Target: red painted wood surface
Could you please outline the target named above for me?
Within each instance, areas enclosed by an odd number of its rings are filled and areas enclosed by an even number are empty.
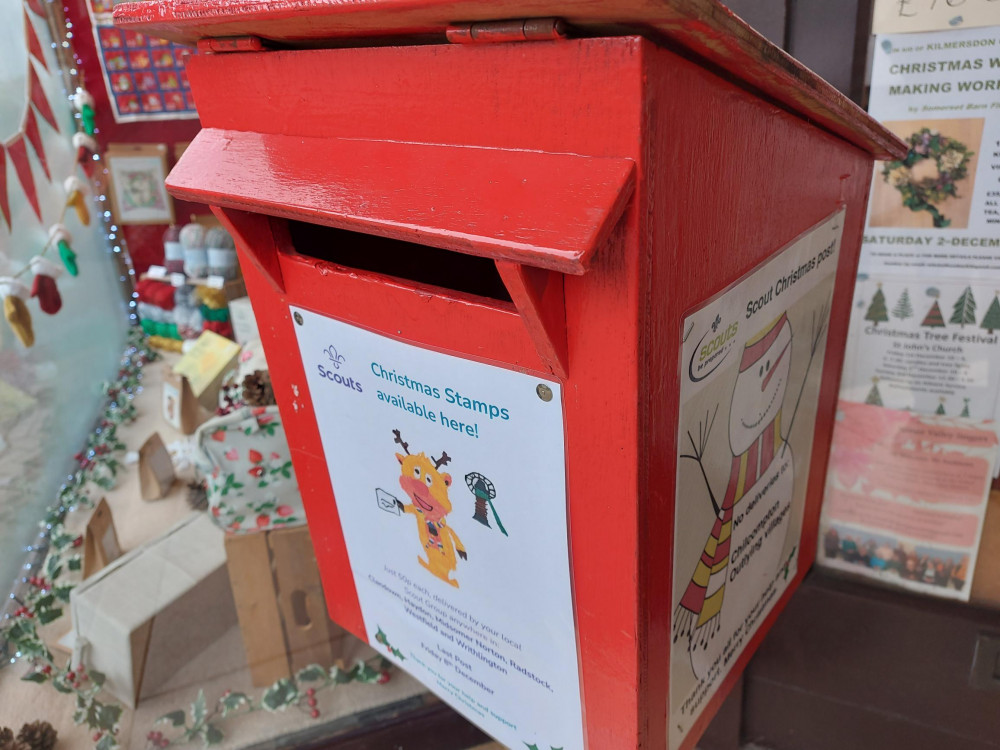
[[[633,161],[563,154],[383,141],[289,136],[206,128],[200,133],[166,183],[175,196],[235,208],[254,207],[269,214],[440,247],[465,253],[503,259],[572,274],[584,273],[594,252],[605,242],[632,192]],[[246,180],[247,164],[254,164],[258,180]]]
[[[161,0],[157,2],[126,2],[115,7],[115,22],[126,27],[149,30],[164,38],[191,43],[206,37],[255,36],[280,42],[316,46],[318,41],[352,37],[426,36],[443,38],[447,28],[455,23],[557,16],[590,34],[621,33],[623,28],[662,41],[678,44],[754,87],[781,104],[883,158],[902,158],[906,150],[902,143],[838,91],[746,25],[717,0],[582,0],[575,2],[544,0],[506,0],[501,6],[490,0],[337,0],[231,0],[222,4],[213,0]]]
[[[614,37],[544,43],[335,49],[198,56],[188,68],[206,128],[299,139],[356,139],[456,146],[581,155],[573,159],[634,163],[636,185],[623,214],[581,275],[563,275],[561,293],[504,255],[503,248],[480,246],[477,251],[496,254],[514,305],[341,266],[303,255],[316,248],[293,247],[285,219],[250,214],[252,210],[331,223],[306,180],[284,194],[292,206],[275,206],[273,176],[284,152],[245,162],[241,180],[218,184],[208,172],[229,159],[223,150],[183,159],[177,179],[194,180],[194,165],[202,171],[203,194],[233,230],[288,432],[333,617],[362,637],[364,629],[301,359],[295,352],[291,303],[415,344],[518,370],[545,374],[562,362],[572,571],[587,741],[589,750],[663,750],[666,744],[677,416],[682,316],[845,203],[848,209],[811,466],[797,585],[813,556],[824,469],[873,156],[697,64],[638,37]],[[311,175],[353,168],[328,159],[352,157],[332,150],[302,149],[278,173]],[[790,595],[788,591],[738,663],[742,667]],[[690,749],[726,690],[718,693],[683,747]],[[470,185],[469,175],[450,175],[452,189]],[[503,212],[506,196],[493,196],[495,212]],[[540,334],[551,341],[547,350],[536,345]]]

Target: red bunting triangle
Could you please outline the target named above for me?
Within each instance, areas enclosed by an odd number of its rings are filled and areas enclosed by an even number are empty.
[[[9,201],[6,186],[6,150],[2,144],[0,144],[0,208],[6,221],[9,230],[12,229],[10,214]]]
[[[45,18],[45,11],[42,0],[27,0],[27,5],[35,14]]]
[[[29,63],[28,67],[30,72],[29,85],[30,98],[41,116],[58,132],[59,128],[47,99],[36,71],[33,66]]]
[[[23,133],[17,136],[6,144],[8,153],[22,186],[25,195],[41,222],[42,217],[37,196],[26,145]]]
[[[29,16],[25,10],[24,16],[25,24],[25,34],[29,53],[42,65],[43,69],[48,70],[40,42]]]
[[[33,147],[40,164],[43,169],[48,180],[51,181],[51,174],[49,170],[37,121],[33,110],[29,106],[25,119],[23,131]]]

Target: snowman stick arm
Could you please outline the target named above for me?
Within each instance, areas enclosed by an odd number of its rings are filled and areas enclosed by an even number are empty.
[[[720,513],[720,507],[716,499],[702,461],[702,455],[689,430],[688,436],[692,446],[693,454],[681,454],[681,458],[688,458],[696,461],[698,465],[706,485],[707,490],[716,515]]]

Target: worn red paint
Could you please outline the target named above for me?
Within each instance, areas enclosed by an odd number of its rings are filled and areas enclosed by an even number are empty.
[[[587,741],[590,750],[664,749],[666,740],[677,407],[682,316],[844,203],[847,210],[810,473],[798,578],[767,620],[684,744],[690,749],[814,557],[820,499],[873,154],[897,153],[900,142],[714,4],[693,0],[671,4],[592,2],[561,9],[552,3],[518,2],[504,9],[594,23],[604,17],[634,23],[642,5],[652,34],[681,41],[770,94],[768,100],[645,38],[625,37],[501,44],[357,47],[199,56],[188,64],[204,127],[168,180],[174,193],[209,202],[234,235],[270,361],[332,616],[361,637],[364,629],[301,360],[288,343],[295,340],[289,303],[425,347],[528,372],[553,374],[563,382],[572,567]],[[495,3],[415,1],[322,3],[285,1],[271,4],[186,2],[119,5],[118,18],[172,39],[235,33],[310,43],[318,37],[441,32],[453,21],[489,20]],[[293,247],[287,218],[421,242],[494,259],[513,302],[503,302],[318,260]],[[538,194],[509,181],[517,176],[548,185]],[[503,176],[499,188],[484,187],[483,177]]]

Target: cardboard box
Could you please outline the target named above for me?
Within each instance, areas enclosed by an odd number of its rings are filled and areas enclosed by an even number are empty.
[[[195,396],[203,407],[213,414],[218,406],[218,395],[226,373],[235,366],[241,347],[234,342],[211,331],[204,331],[191,348],[186,350],[184,354],[174,367],[173,372],[186,377]]]
[[[223,534],[204,513],[194,513],[154,540],[123,555],[75,589],[71,596],[72,618],[78,649],[85,638],[88,664],[107,675],[106,690],[133,709],[143,698],[157,694],[176,672],[236,624],[236,614],[225,565]]]
[[[253,685],[265,686],[310,664],[332,665],[336,655],[331,641],[345,632],[329,619],[312,544],[306,525],[242,535],[227,535],[225,543],[230,578]]]
[[[249,296],[229,301],[229,312],[235,338],[238,343],[244,346],[248,341],[258,340],[260,337],[256,319],[251,304]]]

